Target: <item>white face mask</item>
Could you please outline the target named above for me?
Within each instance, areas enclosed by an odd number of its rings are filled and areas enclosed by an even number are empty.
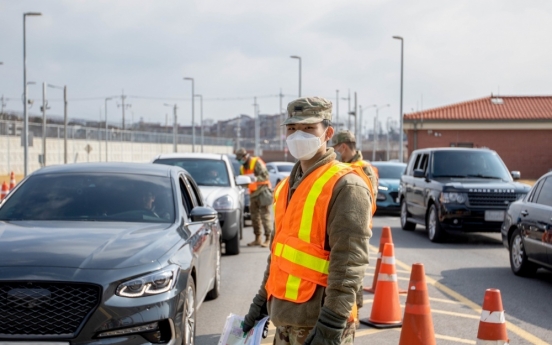
[[[320,138],[326,134],[326,129],[321,137],[316,137],[315,135],[301,131],[302,130],[297,130],[286,138],[286,142],[291,155],[299,160],[308,160],[312,158],[316,153],[318,149],[322,146],[322,142]]]

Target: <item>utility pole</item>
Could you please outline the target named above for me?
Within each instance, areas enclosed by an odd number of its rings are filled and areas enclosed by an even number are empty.
[[[178,133],[177,114],[177,104],[174,104],[174,111],[173,109],[174,115],[173,136],[174,137],[173,142],[174,142],[173,149],[176,154],[177,152],[177,143]]]
[[[254,120],[255,125],[254,130],[255,128],[254,146],[255,144],[254,152],[255,156],[259,156],[259,134],[260,126],[259,122],[258,105],[256,99],[256,97],[254,97],[254,105],[253,103],[254,109]]]
[[[46,93],[46,83],[42,82],[42,105],[41,109],[43,114],[42,138],[42,166],[46,166],[46,113],[47,108]]]
[[[122,90],[121,100],[122,104],[118,104],[117,106],[122,108],[122,129],[124,132],[125,128],[125,108],[129,108],[132,106],[129,104],[125,104],[125,100],[127,97],[128,96],[124,95],[124,90]]]
[[[107,101],[113,99],[110,97],[106,98],[105,99],[105,140],[105,152],[106,156],[105,161],[108,162],[108,126],[107,107]]]
[[[68,116],[67,109],[68,104],[67,99],[67,87],[66,84],[63,88],[64,100],[64,163],[67,164],[68,162],[68,157],[67,138]]]
[[[282,150],[284,149],[283,144],[284,130],[285,126],[281,126],[281,125],[284,121],[284,115],[282,107],[282,102],[283,98],[282,89],[280,88],[279,98],[280,112],[280,124],[279,129],[280,127],[279,136],[279,140],[280,150]]]
[[[354,92],[354,114],[353,114],[355,118],[354,119],[354,131],[355,137],[358,141],[358,136],[359,132],[358,131],[358,118],[357,113],[358,115],[357,97],[357,94],[358,93]]]

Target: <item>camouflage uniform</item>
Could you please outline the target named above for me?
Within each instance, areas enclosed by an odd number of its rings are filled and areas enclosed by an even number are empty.
[[[274,338],[273,345],[303,345],[307,337],[313,328],[311,327],[278,326],[280,327],[276,327],[276,332]],[[344,345],[353,344],[355,335],[355,323],[349,321],[346,325],[341,338],[341,344]]]

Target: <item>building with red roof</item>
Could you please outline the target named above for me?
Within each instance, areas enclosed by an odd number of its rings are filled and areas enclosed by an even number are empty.
[[[404,115],[404,128],[408,138],[408,155],[415,149],[434,147],[485,147],[496,151],[501,157],[510,171],[519,170],[523,179],[536,179],[552,169],[552,96],[492,96],[441,107],[410,113]]]

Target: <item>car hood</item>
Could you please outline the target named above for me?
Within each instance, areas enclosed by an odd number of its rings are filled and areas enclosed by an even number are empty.
[[[530,187],[524,184],[516,182],[507,182],[498,180],[480,179],[468,179],[457,179],[451,182],[449,178],[441,182],[445,183],[445,188],[448,187],[453,189],[462,190],[467,192],[472,191],[482,190],[492,192],[496,190],[502,192],[506,192],[510,191],[527,193]]]
[[[397,190],[399,186],[400,182],[400,180],[394,179],[379,179],[378,182],[379,186],[383,186],[387,187],[391,190]]]
[[[168,230],[174,224],[162,224],[111,222],[44,221],[17,221],[13,222],[0,222],[0,266],[11,266],[60,267],[86,269],[116,269],[142,265],[154,262],[176,244],[175,231]]]
[[[207,205],[212,207],[216,199],[222,196],[226,195],[230,195],[236,203],[237,201],[237,194],[235,190],[231,187],[205,186],[199,186],[205,202]]]

